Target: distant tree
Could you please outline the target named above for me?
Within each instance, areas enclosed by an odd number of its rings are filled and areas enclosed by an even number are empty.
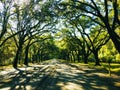
[[[56,45],[60,48],[61,54],[60,56],[62,56],[60,57],[64,59],[72,62],[73,60],[75,63],[76,59],[79,63],[80,59],[79,57],[80,57],[81,48],[77,39],[74,35],[71,29],[69,28],[63,28],[59,33],[58,31],[59,35],[59,37],[62,39],[60,41],[58,40],[60,44],[59,46],[58,44]]]
[[[102,46],[106,44],[108,42],[109,38],[108,34],[104,31],[104,28],[100,28],[102,27],[95,25],[97,26],[92,27],[94,23],[93,24],[91,20],[90,22],[88,18],[88,20],[86,19],[85,21],[85,18],[81,17],[81,19],[75,19],[75,22],[74,20],[71,22],[73,26],[74,26],[78,29],[78,33],[79,31],[81,35],[86,44],[88,49],[94,54],[96,62],[95,61],[95,65],[100,65],[100,62],[98,56],[98,52]],[[91,29],[88,31],[87,33],[87,29]]]

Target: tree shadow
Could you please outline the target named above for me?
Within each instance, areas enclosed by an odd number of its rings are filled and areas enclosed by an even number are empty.
[[[11,77],[5,79],[5,77],[2,81],[2,79],[4,77],[0,76],[1,79],[0,84],[0,90],[2,89],[5,90],[44,90],[43,87],[44,89],[43,85],[43,82],[48,81],[46,80],[50,79],[50,77],[48,74],[47,76],[44,74],[50,71],[45,72],[46,68],[48,67],[44,66],[46,67],[37,67],[36,66],[32,67],[33,69],[31,71],[27,70],[25,72],[25,68],[24,70],[18,69],[15,70],[19,73],[13,73],[15,72],[9,73],[9,77],[10,75]],[[54,88],[52,87],[48,87],[52,89]],[[58,86],[57,89],[58,90],[60,90]],[[53,77],[52,81],[54,79]],[[8,77],[7,75],[6,77]]]
[[[39,83],[38,87],[35,88],[35,90],[119,90],[120,86],[115,86],[115,83],[113,82],[117,82],[115,80],[109,77],[102,77],[93,73],[97,72],[97,70],[91,70],[93,71],[89,70],[91,71],[87,70],[85,71],[80,68],[79,69],[78,67],[71,64],[66,64],[71,67],[72,70],[73,69],[74,72],[74,69],[78,70],[78,69],[81,71],[79,72],[75,72],[75,73],[71,71],[71,70],[67,68],[65,68],[66,70],[66,72],[58,71],[56,69],[56,72],[54,76],[50,76],[49,74],[49,76],[45,78],[46,79],[40,82]],[[59,67],[58,68],[59,70]]]
[[[119,90],[120,86],[115,86],[115,82],[116,82],[113,78],[107,77],[102,77],[98,75],[95,74],[96,70],[84,70],[81,68],[71,64],[59,63],[60,65],[57,66],[57,68],[54,73],[45,75],[47,74],[45,73],[49,73],[51,71],[46,71],[47,66],[43,68],[44,67],[31,67],[34,69],[25,71],[18,69],[17,71],[19,72],[16,74],[14,73],[8,74],[12,76],[8,79],[0,81],[0,89],[4,88],[6,90]],[[63,64],[67,66],[67,67],[60,66]],[[62,68],[64,69],[61,69]]]
[[[56,83],[62,83],[61,86],[64,87],[69,84],[71,83],[71,85],[80,86],[77,88],[81,88],[80,90],[118,90],[120,89],[120,86],[116,86],[115,83],[115,82],[119,82],[120,84],[120,81],[114,79],[110,77],[106,77],[97,75],[94,73],[100,72],[96,69],[88,70],[84,70],[76,66],[71,64],[66,64],[69,65],[70,67],[74,67],[76,70],[84,71],[82,72],[77,72],[74,74],[72,74],[73,72],[66,74],[68,73],[58,72],[57,72],[60,77],[59,78],[58,82]],[[68,89],[71,90],[78,90],[80,89],[78,89],[74,87],[74,89]]]

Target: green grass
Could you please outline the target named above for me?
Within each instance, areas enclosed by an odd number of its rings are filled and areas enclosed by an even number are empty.
[[[0,66],[0,70],[12,68],[14,66],[10,65],[6,65],[4,66]]]
[[[95,66],[95,63],[89,62],[88,64],[80,63],[76,63],[77,65],[82,66],[86,66],[93,69],[97,69],[99,71],[103,73],[107,72],[108,74],[109,68],[109,64],[107,63],[101,63],[101,66]],[[110,65],[110,69],[112,74],[115,74],[120,76],[120,64],[115,63],[111,63]]]
[[[111,62],[110,67],[111,72],[116,74],[120,75],[120,64],[112,63]],[[102,65],[107,71],[109,68],[109,64],[107,63],[103,63]]]
[[[120,75],[120,64],[115,63],[111,63],[110,65],[110,69],[112,73],[119,75]],[[101,66],[94,66],[94,63],[90,63],[87,65],[91,68],[102,69],[104,69],[108,71],[109,69],[109,64],[107,63],[101,63]]]

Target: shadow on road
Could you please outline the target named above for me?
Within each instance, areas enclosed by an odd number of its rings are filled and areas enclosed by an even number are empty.
[[[5,76],[10,78],[7,78],[0,81],[0,90],[119,90],[120,86],[116,86],[115,83],[116,82],[118,82],[114,79],[109,77],[102,77],[94,73],[97,71],[93,71],[85,70],[79,67],[69,64],[61,63],[57,64],[53,63],[55,64],[51,66],[54,67],[54,71],[53,72],[53,68],[51,69],[47,69],[52,67],[45,66],[37,67],[36,67],[30,70],[26,70],[26,71],[19,70],[17,74],[13,73],[9,74],[9,76]],[[1,75],[0,78],[2,78]]]

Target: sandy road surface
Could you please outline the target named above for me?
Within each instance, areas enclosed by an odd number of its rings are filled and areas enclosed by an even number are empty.
[[[48,62],[44,62],[40,65],[36,65],[29,67],[25,68],[21,68],[18,70],[13,69],[5,70],[0,72],[0,90],[120,90],[120,86],[116,84],[120,83],[118,79],[117,80],[112,78],[106,77],[106,76],[99,73],[95,72],[95,70],[84,66],[79,66],[79,67],[75,65],[63,63],[64,62],[60,62],[57,60],[52,60]]]

